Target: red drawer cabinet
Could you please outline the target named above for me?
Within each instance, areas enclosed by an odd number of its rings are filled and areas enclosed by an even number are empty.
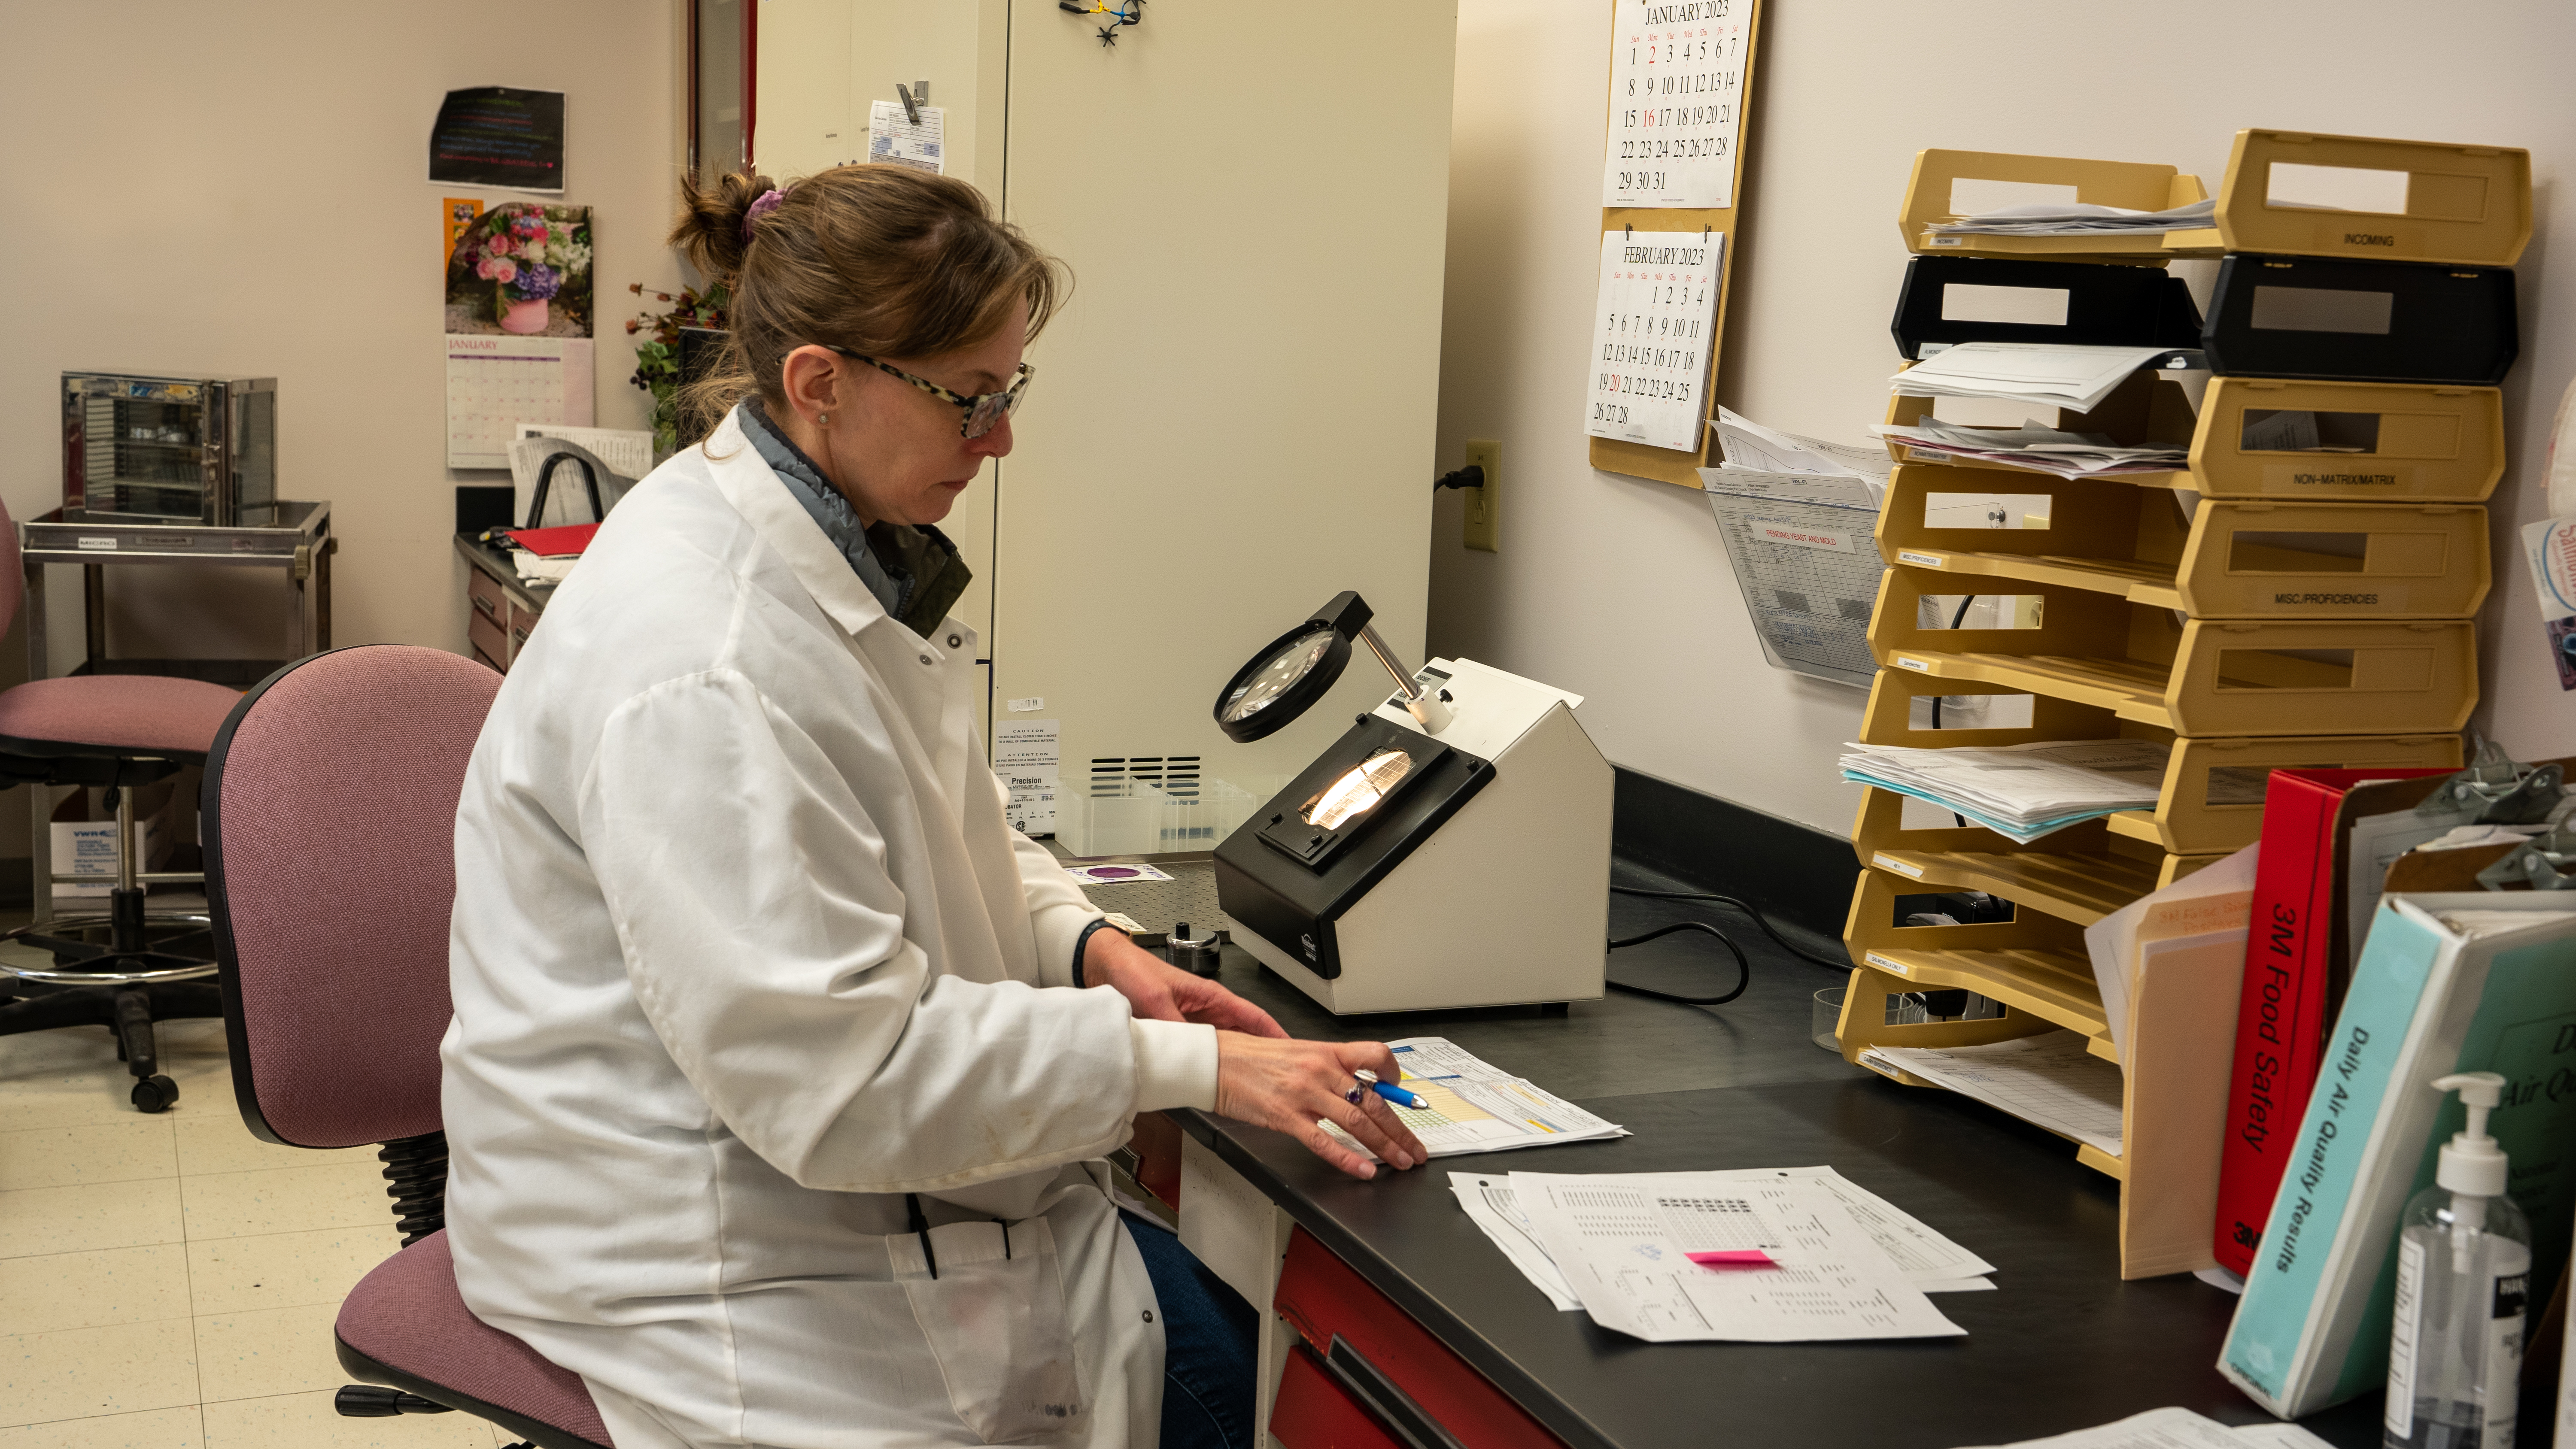
[[[1301,1227],[1291,1234],[1273,1305],[1305,1341],[1289,1358],[1272,1413],[1271,1433],[1290,1449],[1340,1449],[1428,1440],[1422,1449],[1442,1449],[1442,1441],[1474,1449],[1562,1449],[1564,1443]],[[1385,1417],[1397,1427],[1391,1433],[1360,1399],[1373,1380],[1403,1399]],[[1345,1426],[1344,1408],[1365,1420],[1375,1439]],[[1428,1421],[1427,1431],[1402,1424],[1410,1409]],[[1338,1437],[1290,1437],[1292,1430]],[[1332,1367],[1319,1362],[1339,1354]]]
[[[1321,1367],[1319,1358],[1302,1346],[1289,1355],[1270,1422],[1270,1436],[1287,1449],[1415,1449],[1383,1427],[1375,1413]]]

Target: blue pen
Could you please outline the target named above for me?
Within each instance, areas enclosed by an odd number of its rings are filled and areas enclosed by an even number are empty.
[[[1353,1074],[1378,1095],[1396,1105],[1420,1110],[1428,1107],[1428,1100],[1415,1093],[1378,1080],[1373,1072],[1366,1069],[1359,1069]]]

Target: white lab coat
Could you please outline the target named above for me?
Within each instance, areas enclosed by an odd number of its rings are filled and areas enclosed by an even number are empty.
[[[975,727],[975,635],[952,619],[925,641],[891,618],[730,420],[707,442],[654,471],[614,512],[510,673],[474,752],[459,807],[451,973],[456,1017],[443,1046],[449,1235],[466,1304],[587,1380],[619,1449],[856,1449],[978,1443],[951,1406],[938,1362],[892,1274],[908,1191],[921,1193],[931,1221],[1049,1219],[1089,1420],[1052,1443],[1152,1448],[1157,1439],[1164,1349],[1150,1281],[1104,1192],[1099,1156],[1126,1141],[1135,1111],[1213,1103],[1216,1041],[1210,1027],[1135,1020],[1113,990],[1070,990],[1074,940],[1096,912],[1042,849],[1010,829]]]

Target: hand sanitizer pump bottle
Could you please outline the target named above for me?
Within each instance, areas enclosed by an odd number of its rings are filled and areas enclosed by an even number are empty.
[[[2433,1088],[2459,1092],[2467,1113],[2466,1128],[2440,1149],[2436,1184],[2408,1203],[2401,1229],[2383,1443],[2389,1449],[2512,1449],[2523,1344],[2531,1236],[2526,1216],[2506,1194],[2507,1158],[2487,1131],[2488,1113],[2498,1105],[2506,1080],[2493,1072],[2471,1072],[2439,1078]]]

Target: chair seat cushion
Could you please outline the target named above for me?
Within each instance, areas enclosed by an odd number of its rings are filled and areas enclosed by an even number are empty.
[[[74,753],[85,747],[104,752],[159,752],[203,756],[227,717],[243,696],[237,691],[201,680],[149,675],[91,675],[29,681],[0,693],[0,738],[63,748],[51,752]]]
[[[342,1344],[401,1374],[521,1416],[603,1447],[613,1444],[581,1377],[547,1360],[517,1338],[482,1322],[465,1305],[456,1284],[450,1247],[443,1229],[392,1256],[369,1273],[345,1298],[337,1320],[336,1333]]]

